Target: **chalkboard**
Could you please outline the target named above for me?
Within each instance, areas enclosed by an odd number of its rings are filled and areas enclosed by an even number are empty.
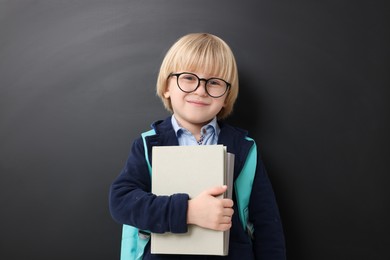
[[[168,116],[155,92],[156,77],[164,54],[177,38],[189,32],[210,32],[223,38],[232,48],[236,56],[240,75],[240,93],[233,115],[226,121],[248,130],[258,143],[277,197],[286,236],[288,259],[310,260],[347,259],[390,259],[389,194],[389,132],[389,9],[386,1],[183,1],[179,0],[141,1],[71,1],[29,0],[21,1],[1,0],[0,8],[0,259],[119,259],[121,226],[113,221],[108,210],[108,190],[112,181],[119,173],[127,157],[132,141],[154,121]]]

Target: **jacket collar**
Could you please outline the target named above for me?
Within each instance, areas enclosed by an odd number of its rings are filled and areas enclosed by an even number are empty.
[[[152,124],[152,128],[156,131],[156,135],[152,136],[151,135],[150,141],[152,142],[153,140],[152,146],[156,145],[159,146],[166,145],[164,146],[174,145],[178,145],[178,141],[175,132],[171,123],[171,117],[169,117],[164,120],[160,120],[155,122]]]

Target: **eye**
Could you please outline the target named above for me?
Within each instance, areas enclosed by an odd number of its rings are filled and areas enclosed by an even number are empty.
[[[223,81],[218,79],[209,79],[208,84],[212,86],[218,87],[219,86],[223,86]]]
[[[188,81],[197,81],[197,79],[194,75],[188,74],[182,74],[181,77],[181,79]]]

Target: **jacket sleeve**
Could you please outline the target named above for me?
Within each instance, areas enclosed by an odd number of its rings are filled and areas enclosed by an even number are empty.
[[[284,234],[278,208],[272,187],[260,156],[258,156],[257,168],[252,190],[249,208],[250,215],[248,220],[254,224],[254,231],[253,250],[257,259],[272,260],[285,260],[286,258]]]
[[[143,230],[147,230],[154,233],[162,233],[166,232],[179,233],[183,233],[187,232],[187,226],[186,221],[189,195],[185,194],[176,194],[169,196],[157,196],[151,193],[151,179],[144,155],[143,139],[139,138],[133,144],[131,151],[124,168],[118,177],[115,179],[110,188],[109,203],[110,212],[114,220],[119,223],[133,226]]]

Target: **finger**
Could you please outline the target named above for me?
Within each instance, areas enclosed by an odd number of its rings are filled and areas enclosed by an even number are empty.
[[[223,215],[230,216],[232,216],[234,212],[235,211],[231,208],[224,208],[223,211]]]
[[[233,200],[229,199],[223,199],[222,202],[223,207],[226,208],[232,208],[234,204]]]
[[[225,185],[221,186],[217,186],[210,188],[205,191],[206,193],[213,196],[217,196],[222,194],[227,190],[227,186]]]
[[[217,230],[222,231],[226,231],[230,229],[232,225],[231,222],[230,223],[224,224],[220,224],[217,229]]]
[[[231,216],[225,216],[221,219],[221,223],[219,224],[231,224]]]

